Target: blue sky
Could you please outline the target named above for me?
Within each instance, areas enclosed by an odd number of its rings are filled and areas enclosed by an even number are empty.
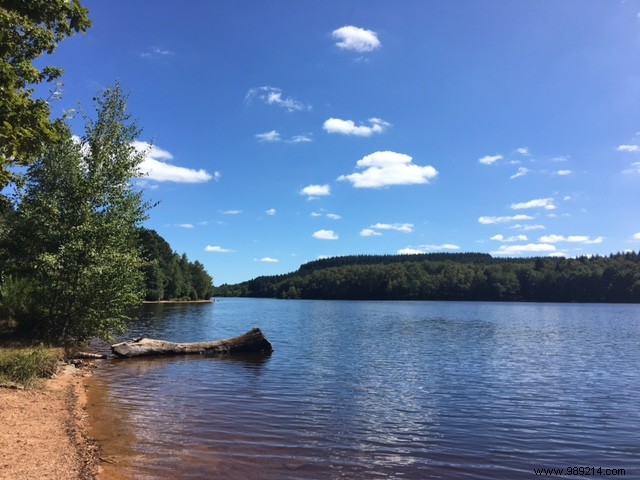
[[[158,202],[145,226],[155,229],[179,252],[203,263],[218,285],[296,270],[300,264],[324,256],[410,252],[486,252],[496,256],[601,255],[640,247],[640,2],[608,0],[524,1],[246,1],[84,0],[94,25],[87,33],[64,41],[49,62],[65,68],[63,99],[52,104],[55,115],[72,108],[92,111],[91,96],[118,80],[130,95],[129,109],[144,130],[139,145],[150,152],[143,166],[148,175],[139,184],[149,200]]]

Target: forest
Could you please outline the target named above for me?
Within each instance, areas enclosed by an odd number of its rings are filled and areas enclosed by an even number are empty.
[[[275,276],[264,276],[234,285],[223,284],[215,289],[215,296],[237,296],[294,299],[381,300],[447,300],[472,301],[580,302],[607,302],[640,303],[640,254],[633,252],[601,256],[571,258],[541,257],[517,259],[494,258],[488,254],[476,253],[364,256],[346,256],[318,260],[302,265],[296,272]]]
[[[138,236],[144,262],[143,270],[145,287],[145,300],[150,301],[183,300],[207,300],[213,295],[213,280],[199,261],[190,262],[185,254],[180,255],[173,251],[169,243],[154,230],[139,228]]]

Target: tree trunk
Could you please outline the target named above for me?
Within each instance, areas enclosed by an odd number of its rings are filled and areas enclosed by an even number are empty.
[[[211,355],[245,353],[271,353],[273,349],[271,344],[260,329],[256,327],[241,336],[211,342],[179,343],[143,338],[112,345],[111,349],[114,354],[120,357],[128,357],[158,355],[197,354]]]

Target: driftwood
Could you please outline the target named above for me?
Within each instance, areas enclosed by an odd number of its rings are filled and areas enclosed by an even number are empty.
[[[111,346],[112,353],[120,357],[128,357],[158,355],[195,354],[215,355],[224,354],[251,353],[271,353],[273,349],[271,344],[260,329],[256,327],[241,336],[216,341],[189,343],[176,343],[160,340],[142,338],[127,342],[118,343]]]

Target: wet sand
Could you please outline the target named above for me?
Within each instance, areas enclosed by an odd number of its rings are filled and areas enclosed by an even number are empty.
[[[87,386],[86,381],[87,371],[68,365],[62,367],[55,378],[42,381],[41,385],[36,388],[25,390],[0,388],[0,480],[50,479],[55,480],[95,480],[102,470],[99,449],[90,432],[87,410]]]

